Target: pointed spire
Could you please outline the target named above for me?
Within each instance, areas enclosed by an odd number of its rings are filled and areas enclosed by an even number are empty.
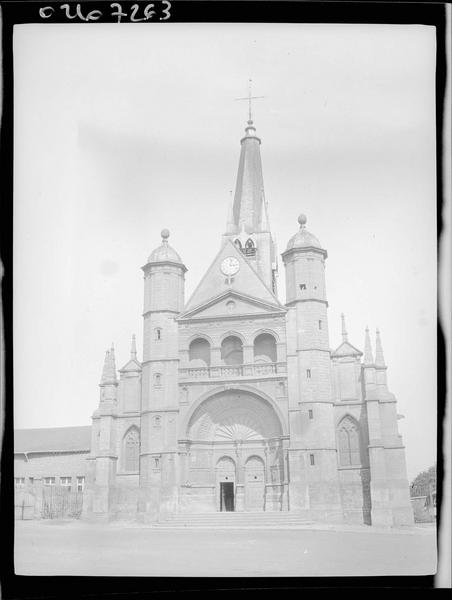
[[[227,221],[226,234],[232,235],[236,233],[237,233],[237,227],[234,221],[233,211],[232,190],[231,192],[231,199],[229,203],[228,212],[228,217]]]
[[[131,359],[136,361],[137,357],[136,342],[136,338],[135,334],[132,335],[131,348]]]
[[[106,353],[104,361],[103,372],[102,370],[101,384],[105,383],[108,379],[109,367],[109,350],[107,350]]]
[[[257,136],[253,121],[249,118],[245,131],[245,135],[241,140],[241,149],[233,206],[233,222],[238,231],[243,229],[249,234],[268,230],[267,226],[263,229],[265,205],[263,191],[264,187],[260,151],[261,140]]]
[[[376,345],[375,362],[376,366],[381,367],[387,366],[385,364],[385,363],[382,346],[379,329],[377,327],[376,332]]]
[[[115,356],[114,345],[112,341],[110,352],[110,366],[111,374],[113,379],[116,380],[116,371]]]
[[[373,365],[374,363],[371,342],[369,333],[369,329],[366,325],[365,335],[365,339],[364,360],[364,364],[367,365]]]
[[[345,319],[344,313],[341,313],[342,329],[342,338],[343,342],[348,342],[348,335],[346,330]]]
[[[113,383],[117,383],[116,373],[115,356],[113,342],[110,350],[107,350],[105,358],[101,381],[101,385],[105,385]]]
[[[268,211],[268,205],[265,196],[263,187],[261,191],[262,193],[262,200],[263,208],[261,214],[261,216],[260,231],[267,232],[271,231],[270,230]]]

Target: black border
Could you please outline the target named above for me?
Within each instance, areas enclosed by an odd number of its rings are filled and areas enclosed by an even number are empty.
[[[5,426],[1,461],[2,481],[0,501],[1,513],[1,545],[2,549],[1,572],[1,591],[4,598],[104,598],[112,596],[118,600],[124,598],[147,598],[156,593],[173,591],[190,592],[211,591],[217,593],[238,589],[261,593],[264,589],[281,591],[304,590],[371,588],[428,589],[434,588],[434,576],[297,578],[250,578],[76,577],[18,576],[14,574],[13,552],[14,532],[13,479],[13,362],[12,358],[13,338],[12,324],[13,242],[13,50],[13,24],[43,22],[38,15],[38,7],[59,4],[53,0],[45,2],[0,1],[2,16],[2,46],[3,90],[0,140],[1,196],[1,258],[4,270],[2,283],[5,395]],[[444,137],[443,127],[445,103],[446,65],[446,3],[403,2],[291,1],[205,1],[175,0],[172,5],[170,22],[263,22],[424,24],[436,27],[436,51],[437,201],[437,225],[438,247],[443,228],[442,213],[444,206],[444,179],[443,175]],[[446,402],[446,348],[445,335],[438,319],[437,351],[438,403],[437,468],[438,530],[440,529],[444,468],[443,459],[444,421]],[[79,2],[84,10],[98,8],[107,15],[110,2]],[[48,22],[69,22],[61,12]],[[97,23],[117,22],[106,16]],[[123,1],[121,5],[130,7],[135,2]]]

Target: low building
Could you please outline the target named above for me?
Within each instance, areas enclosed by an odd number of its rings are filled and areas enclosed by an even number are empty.
[[[19,519],[38,518],[49,516],[77,516],[81,509],[86,473],[86,459],[90,454],[91,426],[81,426],[79,427],[70,427],[14,430],[14,439],[15,516]]]

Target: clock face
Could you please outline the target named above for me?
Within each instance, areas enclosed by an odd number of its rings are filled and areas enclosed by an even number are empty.
[[[238,259],[234,257],[226,257],[222,262],[220,267],[223,274],[229,276],[231,276],[237,273],[240,267]]]

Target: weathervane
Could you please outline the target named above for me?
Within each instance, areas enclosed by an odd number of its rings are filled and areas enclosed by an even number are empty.
[[[252,79],[249,79],[249,88],[248,95],[247,97],[237,98],[234,100],[248,100],[249,108],[249,120],[251,123],[252,119],[252,114],[251,107],[252,109],[251,101],[254,99],[261,99],[266,97],[264,96],[252,96],[252,88],[251,90],[252,84]]]

